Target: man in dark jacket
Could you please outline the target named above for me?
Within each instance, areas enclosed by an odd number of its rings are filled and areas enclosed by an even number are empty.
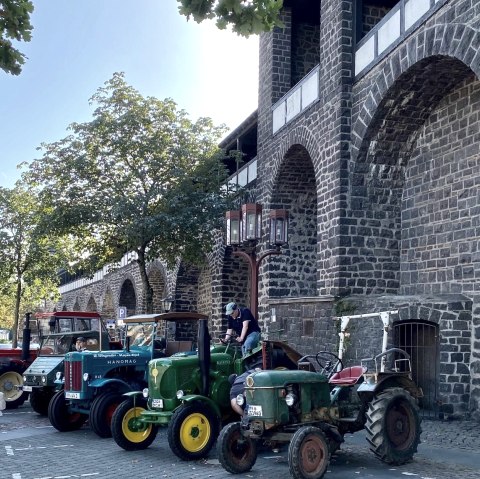
[[[242,344],[242,355],[245,356],[250,351],[258,345],[260,338],[260,329],[256,319],[248,308],[239,308],[235,302],[231,302],[226,305],[226,314],[228,317],[228,328],[226,334],[225,340],[229,340],[235,331],[237,336],[236,341]]]

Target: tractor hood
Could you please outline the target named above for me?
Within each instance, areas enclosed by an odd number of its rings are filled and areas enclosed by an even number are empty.
[[[319,373],[297,370],[273,370],[271,371],[261,371],[255,372],[248,376],[246,383],[246,389],[255,388],[260,388],[283,387],[287,384],[296,383],[327,383],[327,378]]]
[[[62,364],[64,360],[64,356],[40,356],[32,363],[24,373],[24,375],[32,374],[36,375],[41,374],[47,374]]]

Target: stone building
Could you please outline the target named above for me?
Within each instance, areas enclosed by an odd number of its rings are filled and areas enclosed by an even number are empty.
[[[287,340],[301,352],[338,349],[339,315],[397,310],[390,332],[390,344],[404,348],[411,354],[416,379],[426,392],[422,407],[436,415],[480,417],[480,2],[464,0],[285,0],[281,27],[260,36],[260,67],[258,109],[221,144],[226,149],[239,149],[245,153],[245,165],[230,164],[233,180],[250,186],[250,201],[263,205],[263,236],[257,247],[260,252],[268,249],[268,212],[279,207],[289,211],[289,242],[282,255],[270,257],[259,266],[259,318],[266,336]],[[221,306],[233,298],[248,305],[250,288],[248,266],[227,247],[220,233],[215,251],[206,256],[205,267],[193,268],[181,263],[171,272],[160,263],[149,266],[158,309],[162,296],[174,294],[176,309],[195,309],[210,314],[214,333],[226,328]],[[83,279],[62,286],[62,307],[97,310],[113,315],[119,305],[127,306],[129,312],[142,312],[143,299],[136,267],[126,261],[121,268],[87,283]],[[365,318],[351,322],[345,354],[346,363],[380,352],[383,326],[379,319]]]

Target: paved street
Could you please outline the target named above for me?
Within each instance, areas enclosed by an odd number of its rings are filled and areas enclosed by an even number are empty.
[[[143,451],[127,452],[119,448],[112,439],[100,439],[86,426],[77,432],[59,433],[50,426],[48,419],[33,413],[27,403],[17,410],[5,411],[0,420],[0,479],[69,479],[79,478],[152,479],[180,477],[184,479],[207,478],[223,478],[231,476],[217,463],[215,450],[207,460],[194,462],[181,462],[170,451],[163,430],[151,447]],[[423,421],[424,432],[418,454],[412,463],[399,467],[391,467],[376,460],[368,449],[362,432],[349,437],[340,452],[334,456],[325,478],[329,479],[362,478],[403,478],[411,476],[423,479],[478,479],[480,475],[480,436],[478,424],[467,422],[455,422]],[[253,469],[249,473],[235,476],[239,478],[267,478],[290,479],[285,450],[277,454],[269,451],[262,451]]]

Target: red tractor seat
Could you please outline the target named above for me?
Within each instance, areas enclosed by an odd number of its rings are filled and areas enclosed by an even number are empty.
[[[340,371],[335,373],[329,380],[329,384],[342,385],[354,385],[366,371],[367,368],[363,366],[354,366],[345,368]]]

